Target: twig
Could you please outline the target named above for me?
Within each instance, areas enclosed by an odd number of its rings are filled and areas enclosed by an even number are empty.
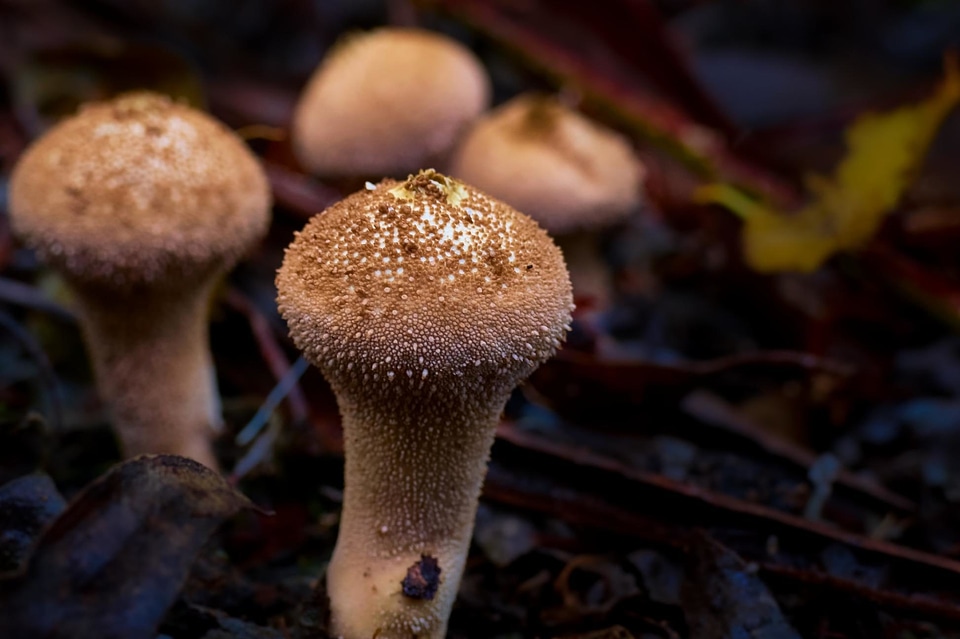
[[[283,350],[277,342],[269,322],[241,291],[232,287],[227,293],[226,303],[245,316],[260,350],[261,355],[280,386],[292,367]],[[303,423],[309,420],[309,410],[307,402],[302,392],[296,384],[302,374],[302,370],[293,381],[293,386],[287,388],[280,400],[287,398],[292,420],[296,423]],[[252,436],[248,441],[252,441]]]
[[[245,446],[255,439],[263,428],[269,421],[271,416],[277,407],[297,386],[298,382],[309,365],[301,355],[287,371],[270,392],[261,406],[245,427],[236,436],[235,443],[240,446]]]
[[[231,485],[235,485],[245,476],[265,459],[272,449],[280,430],[279,420],[270,420],[272,411],[264,416],[264,421],[257,430],[258,433],[263,424],[269,423],[268,428],[253,444],[247,452],[235,465],[228,480]],[[246,432],[254,423],[255,417],[242,432]],[[250,437],[256,436],[255,431]]]

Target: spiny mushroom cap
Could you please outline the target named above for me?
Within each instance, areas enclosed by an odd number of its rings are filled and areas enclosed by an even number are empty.
[[[123,95],[113,100],[85,105],[78,114],[56,125],[27,150],[13,171],[10,186],[10,214],[15,231],[48,262],[79,282],[116,287],[196,277],[212,269],[229,267],[265,233],[269,221],[270,191],[264,173],[255,157],[232,131],[203,113],[159,95],[141,92]]]
[[[339,44],[323,62],[309,82],[297,107],[293,121],[292,140],[297,156],[308,170],[320,175],[377,177],[405,175],[443,159],[464,129],[489,105],[490,83],[483,66],[469,50],[454,40],[425,30],[393,28],[384,28],[362,35],[356,35]]]
[[[535,95],[522,95],[504,104],[479,120],[466,135],[451,161],[451,174],[470,183],[532,216],[552,233],[567,233],[581,229],[602,228],[618,221],[639,205],[641,197],[642,168],[628,142],[621,136],[566,107],[553,98]]]
[[[322,370],[336,388],[392,385],[401,391],[452,390],[460,380],[482,378],[498,391],[508,390],[554,353],[566,331],[572,308],[571,286],[562,255],[549,236],[530,218],[471,187],[429,170],[400,183],[389,180],[354,194],[313,218],[288,248],[277,279],[280,311],[288,322],[293,339],[309,360]]]

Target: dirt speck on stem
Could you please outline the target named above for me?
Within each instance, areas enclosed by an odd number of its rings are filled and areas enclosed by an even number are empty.
[[[408,570],[405,578],[401,583],[404,596],[414,599],[433,600],[439,586],[441,570],[437,559],[429,555],[421,555],[421,559],[413,564]]]

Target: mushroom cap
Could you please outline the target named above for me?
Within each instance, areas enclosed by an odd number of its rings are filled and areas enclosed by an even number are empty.
[[[504,104],[477,121],[466,135],[451,161],[451,174],[470,183],[530,215],[552,233],[560,234],[608,226],[622,219],[640,204],[643,168],[624,137],[568,108],[552,97],[524,94]]]
[[[312,219],[289,246],[277,278],[279,308],[288,323],[293,340],[311,362],[322,370],[335,389],[393,382],[397,389],[425,390],[463,388],[457,385],[480,376],[490,388],[477,389],[477,400],[488,392],[509,390],[555,352],[568,327],[572,305],[571,285],[561,252],[546,233],[529,217],[473,188],[431,171],[425,171],[401,183],[389,179],[352,195]]]
[[[82,107],[78,114],[59,123],[27,149],[15,167],[10,184],[10,213],[14,231],[48,263],[63,271],[73,281],[113,288],[194,278],[213,269],[227,269],[265,233],[269,222],[270,190],[257,159],[231,130],[203,113],[154,93],[138,92]]]
[[[484,67],[469,49],[452,39],[426,30],[398,28],[381,28],[365,34],[352,36],[337,45],[317,69],[307,85],[297,106],[292,125],[292,142],[299,160],[311,172],[322,175],[374,177],[406,175],[444,159],[464,129],[489,106],[490,83]]]

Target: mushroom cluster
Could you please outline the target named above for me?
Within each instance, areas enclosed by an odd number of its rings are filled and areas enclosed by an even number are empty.
[[[478,120],[459,145],[451,162],[451,174],[489,193],[533,217],[556,237],[569,264],[575,293],[604,299],[608,294],[608,269],[598,258],[598,232],[622,221],[642,203],[643,167],[624,137],[565,106],[556,97],[526,94],[511,100]]]
[[[421,29],[383,28],[363,34],[351,36],[338,43],[318,68],[303,91],[294,116],[291,135],[295,153],[303,166],[313,173],[331,177],[364,177],[403,176],[427,166],[442,164],[464,129],[487,108],[490,100],[490,83],[484,67],[471,51],[456,41],[442,35]]]
[[[24,153],[12,173],[9,197],[13,230],[48,263],[60,271],[72,290],[100,391],[109,408],[125,454],[176,453],[216,467],[210,441],[214,427],[220,425],[220,407],[208,341],[208,308],[215,283],[266,232],[269,220],[270,197],[268,183],[256,158],[232,131],[204,114],[155,94],[142,92],[88,105],[47,132]]]
[[[556,351],[568,330],[572,308],[571,288],[562,255],[550,238],[533,220],[476,189],[430,170],[400,182],[384,181],[352,195],[311,220],[288,249],[277,277],[279,306],[296,344],[323,373],[336,393],[344,425],[346,466],[344,503],[339,536],[327,576],[334,635],[345,639],[442,638],[464,567],[482,481],[499,416],[513,388]]]

